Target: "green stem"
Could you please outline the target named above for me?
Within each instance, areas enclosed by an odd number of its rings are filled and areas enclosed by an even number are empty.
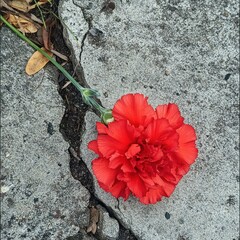
[[[42,21],[45,29],[47,28],[46,25],[44,17],[41,9],[37,1],[35,0],[34,1],[34,2],[36,5],[38,9],[41,16]]]
[[[4,22],[7,26],[23,40],[28,43],[31,47],[38,51],[43,55],[57,67],[72,84],[78,89],[82,96],[84,102],[89,105],[89,106],[95,108],[98,112],[99,110],[102,120],[106,123],[108,123],[111,118],[111,110],[103,108],[99,103],[95,102],[97,101],[93,98],[96,97],[97,93],[95,90],[89,88],[85,88],[80,85],[60,64],[43,50],[34,43],[19,31],[13,26],[1,15],[0,16],[0,20]]]

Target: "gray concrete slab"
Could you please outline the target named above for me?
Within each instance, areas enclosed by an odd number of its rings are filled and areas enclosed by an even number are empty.
[[[95,181],[96,195],[112,209],[125,226],[130,228],[139,239],[154,239],[158,240],[187,239],[199,240],[206,239],[238,239],[239,235],[238,217],[239,203],[239,187],[238,116],[238,56],[239,52],[238,31],[238,1],[191,1],[187,0],[179,1],[115,1],[115,9],[104,8],[104,1],[62,0],[59,9],[60,16],[65,26],[65,36],[67,37],[75,33],[80,41],[82,50],[80,53],[74,39],[67,43],[72,49],[74,62],[81,61],[87,83],[101,92],[101,99],[105,107],[112,108],[114,103],[124,94],[131,92],[139,92],[149,96],[149,102],[155,107],[159,104],[174,102],[178,104],[187,122],[196,128],[198,138],[199,156],[189,173],[185,176],[169,199],[164,199],[155,205],[142,205],[133,196],[125,202],[116,200],[103,191]],[[81,146],[83,157],[91,170],[91,162],[96,156],[87,149],[87,143],[96,137],[95,122],[99,120],[94,114],[88,113],[86,117],[86,133]]]
[[[77,181],[72,178],[69,168],[68,146],[59,132],[59,124],[64,112],[64,107],[57,90],[57,72],[53,66],[48,66],[32,77],[27,76],[25,72],[25,66],[29,58],[34,51],[8,29],[3,27],[1,31],[1,155],[1,240],[17,240],[21,239],[34,240],[65,239],[70,236],[76,235],[80,228],[88,226],[89,217],[88,206],[90,196],[87,190]]]

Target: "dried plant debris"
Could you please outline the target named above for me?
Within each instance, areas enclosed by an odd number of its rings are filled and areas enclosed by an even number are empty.
[[[37,50],[31,57],[28,61],[27,65],[25,70],[28,75],[32,75],[36,73],[42,69],[49,61],[49,59],[48,59],[39,52]],[[51,56],[53,56],[53,53],[44,48],[41,49],[43,50],[49,54]]]
[[[38,29],[37,25],[30,21],[25,19],[25,18],[20,17],[12,14],[7,14],[7,16],[5,18],[20,31],[23,33],[34,33],[38,31]]]
[[[52,5],[47,7],[50,9],[48,10],[41,8],[41,5],[48,3],[51,3],[51,0],[0,0],[0,7],[5,19],[16,28],[25,35],[26,34],[31,39],[40,47],[45,51],[52,57],[54,55],[62,59],[67,62],[68,61],[68,57],[59,52],[54,49],[54,45],[51,41],[53,29],[55,28],[57,23],[56,16],[52,11]],[[32,75],[36,73],[44,67],[44,66],[50,61],[39,52],[35,52],[31,57],[28,62],[25,69],[28,75]],[[41,15],[41,20],[31,12],[32,9],[34,13],[37,13]]]
[[[91,233],[90,232],[94,234],[96,233],[97,229],[97,224],[99,220],[99,216],[100,214],[98,209],[93,206],[90,209],[90,219],[89,224],[87,228],[87,233]]]
[[[36,2],[33,4],[32,5],[32,1],[24,0],[13,0],[9,1],[6,1],[7,4],[11,7],[19,11],[24,12],[28,12],[33,9],[40,6],[41,5],[45,4],[49,1],[40,1]]]

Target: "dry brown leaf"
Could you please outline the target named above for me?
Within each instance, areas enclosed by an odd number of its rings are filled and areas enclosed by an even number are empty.
[[[33,14],[31,12],[30,17],[32,21],[33,19],[33,21],[38,23],[43,24],[42,20],[37,17]]]
[[[50,39],[49,33],[47,29],[43,26],[42,29],[42,38],[44,46],[47,50],[51,50],[52,49],[52,45]]]
[[[17,12],[7,4],[4,0],[0,0],[0,9],[3,10],[2,8],[4,8],[13,12]]]
[[[35,8],[38,6],[39,6],[47,3],[45,2],[40,1],[32,5],[28,4],[32,1],[15,0],[12,0],[8,2],[8,5],[15,9],[20,10],[18,11],[24,12],[26,13]]]
[[[96,208],[92,206],[90,209],[90,219],[89,224],[87,228],[87,233],[92,232],[94,235],[96,232],[97,228],[97,224],[99,220],[99,210]]]
[[[20,1],[25,1],[29,4],[34,0],[22,0]]]
[[[68,57],[60,53],[55,50],[51,50],[52,53],[58,57],[66,61],[68,61]]]
[[[32,75],[36,73],[44,67],[49,61],[46,57],[41,54],[40,52],[36,51],[31,57],[28,61],[27,65],[26,66],[25,70],[28,75]],[[53,56],[53,54],[45,49],[46,48],[42,48],[42,50],[43,50],[51,56]]]
[[[30,5],[25,1],[17,0],[11,0],[13,1],[9,1],[8,4],[10,6],[13,8],[23,12],[28,12],[29,10]]]
[[[37,32],[38,28],[35,25],[35,24],[23,18],[19,17],[15,15],[9,14],[7,20],[18,29],[22,32],[25,33],[33,33]]]
[[[50,18],[47,18],[45,22],[45,26],[42,27],[42,38],[44,46],[47,50],[51,50],[53,49],[53,45],[51,41],[52,30],[56,23],[56,20],[52,17],[48,17]]]

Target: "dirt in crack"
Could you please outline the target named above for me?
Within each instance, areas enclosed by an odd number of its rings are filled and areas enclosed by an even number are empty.
[[[102,202],[95,197],[93,179],[92,175],[89,171],[86,165],[80,156],[81,137],[83,133],[84,129],[84,119],[86,112],[88,109],[87,105],[84,104],[82,100],[81,95],[75,87],[71,84],[64,88],[63,88],[68,81],[60,72],[58,79],[59,89],[59,93],[64,101],[65,105],[65,112],[60,125],[60,131],[65,139],[70,145],[69,149],[70,159],[70,170],[72,175],[75,179],[80,181],[83,186],[87,188],[91,195],[90,201],[90,205],[94,205],[101,204],[106,210],[107,208],[106,204]],[[70,56],[70,52],[64,41],[62,33],[62,27],[60,23],[58,23],[53,31],[52,37],[52,41],[57,51],[58,51],[67,56]],[[108,209],[110,215],[118,220],[120,226],[120,230],[118,240],[135,240],[136,238],[131,231],[122,226],[118,219],[115,217],[113,212]],[[75,78],[82,86],[85,81],[81,66],[76,66],[80,69],[73,69],[73,63],[69,62],[63,66],[71,75],[74,71],[77,74]],[[57,57],[57,62],[61,63],[63,61]]]
[[[64,138],[68,142],[70,146],[69,150],[70,156],[70,167],[71,173],[73,177],[81,182],[83,186],[87,188],[92,195],[94,191],[93,186],[93,181],[92,176],[88,169],[86,165],[79,156],[79,149],[81,142],[81,138],[84,128],[84,118],[85,114],[88,109],[87,105],[83,103],[80,92],[71,84],[65,87],[68,81],[62,73],[59,73],[58,81],[59,87],[59,93],[64,101],[65,105],[65,112],[60,124],[60,131]],[[65,43],[62,34],[62,27],[58,21],[58,23],[52,33],[53,38],[52,41],[57,51],[58,51],[67,56],[71,54]],[[70,61],[63,66],[71,75],[74,71],[72,63]],[[81,84],[83,84],[83,79],[79,79],[79,76],[74,78]],[[57,58],[57,61],[61,64],[62,60]]]

